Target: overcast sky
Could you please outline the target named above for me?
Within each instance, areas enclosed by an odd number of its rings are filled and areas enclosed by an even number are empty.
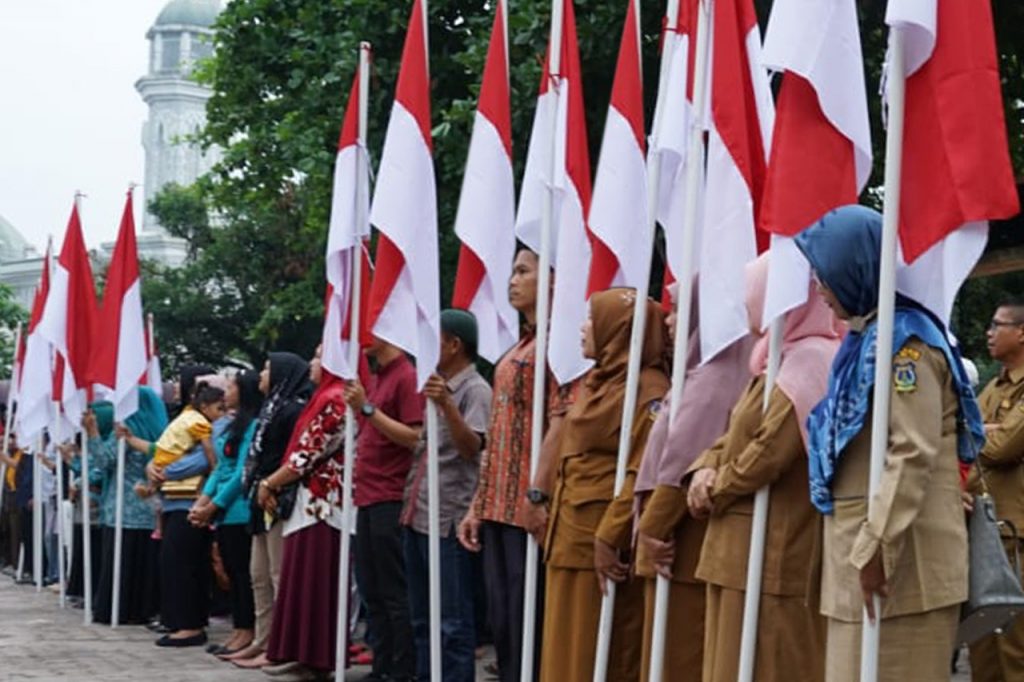
[[[81,213],[88,248],[115,239],[128,183],[144,181],[144,158],[140,132],[147,110],[133,84],[147,72],[149,43],[144,36],[167,0],[0,0],[0,214],[42,251],[50,234],[59,248],[76,189],[86,193]],[[136,225],[141,229],[142,187],[135,191]]]

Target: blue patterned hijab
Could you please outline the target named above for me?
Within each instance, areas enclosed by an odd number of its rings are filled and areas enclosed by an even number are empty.
[[[133,434],[146,441],[154,442],[159,439],[168,424],[168,414],[165,405],[160,397],[151,389],[145,386],[139,386],[138,410],[126,419],[125,423]]]
[[[847,445],[864,427],[868,419],[875,377],[877,320],[872,317],[861,331],[851,330],[844,340],[833,362],[827,395],[809,415],[808,428],[811,501],[822,513],[829,514],[833,511],[832,485],[838,463]],[[830,289],[847,312],[856,317],[870,316],[878,307],[882,215],[866,207],[850,205],[834,210],[796,237],[796,243],[810,263],[820,281]],[[914,301],[897,295],[893,347],[896,353],[913,337],[943,352],[951,371],[958,400],[958,457],[963,462],[972,462],[985,442],[983,421],[958,349],[949,343],[944,325]]]

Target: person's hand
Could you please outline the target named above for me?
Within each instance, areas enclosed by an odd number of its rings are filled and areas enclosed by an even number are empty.
[[[194,526],[200,528],[209,526],[217,511],[217,507],[211,503],[194,506],[190,511],[188,517],[189,522]]]
[[[672,538],[666,542],[642,533],[638,533],[638,543],[653,564],[658,574],[668,579],[672,579],[672,570],[675,557],[675,542]]]
[[[72,485],[68,487],[68,499],[73,503],[77,501],[79,491],[78,490],[77,486]]]
[[[594,543],[594,565],[602,594],[607,594],[607,581],[622,582],[628,577],[629,566],[620,560],[618,550],[595,536]]]
[[[967,514],[973,513],[974,509],[974,496],[969,492],[962,489],[960,493],[962,505]]]
[[[457,536],[460,543],[466,549],[471,552],[479,552],[481,548],[479,537],[479,530],[482,522],[476,517],[471,509],[459,524],[457,531]]]
[[[716,472],[713,468],[704,468],[697,471],[692,477],[687,494],[687,502],[691,515],[698,519],[705,518],[709,515],[712,507],[710,496],[710,492],[715,482]]]
[[[277,507],[277,496],[276,492],[271,490],[270,487],[261,483],[258,487],[257,496],[257,505],[269,514],[275,514]]]
[[[549,515],[548,507],[544,504],[536,504],[526,501],[520,507],[517,520],[518,525],[522,526],[534,539],[539,545],[543,545],[547,530]]]
[[[440,410],[445,411],[452,407],[452,396],[444,379],[437,374],[432,374],[424,386],[423,393],[425,397],[433,401]]]
[[[884,568],[880,549],[874,556],[860,571],[860,581],[862,593],[868,617],[871,623],[876,623],[874,598],[876,594],[884,599],[888,596],[888,586],[884,572]]]
[[[151,460],[146,466],[146,473],[147,477],[153,484],[158,485],[162,484],[167,479],[162,467],[156,466]]]
[[[95,438],[99,436],[97,421],[95,414],[91,409],[85,412],[82,418],[82,426],[89,438]]]
[[[344,391],[344,401],[356,412],[360,411],[367,401],[365,389],[357,379],[352,379],[346,385]]]
[[[127,439],[132,438],[134,434],[129,427],[118,422],[115,426],[115,433],[117,438],[123,439]]]
[[[985,423],[984,428],[985,434],[988,435],[993,432],[1001,429],[1002,425],[998,423]]]

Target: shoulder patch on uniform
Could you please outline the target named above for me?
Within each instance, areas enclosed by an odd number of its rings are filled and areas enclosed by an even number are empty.
[[[654,400],[649,403],[648,408],[648,414],[650,418],[655,419],[661,411],[662,405],[662,400]]]
[[[895,361],[893,369],[893,379],[894,387],[897,392],[906,393],[915,391],[917,387],[917,382],[916,365],[914,361],[907,359]]]
[[[920,359],[921,355],[921,351],[909,346],[905,346],[897,353],[897,360],[907,360],[916,361]]]

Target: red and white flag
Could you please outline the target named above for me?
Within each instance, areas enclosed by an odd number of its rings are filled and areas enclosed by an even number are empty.
[[[414,0],[404,46],[395,99],[385,139],[370,215],[371,222],[380,232],[370,301],[369,322],[374,335],[405,350],[416,358],[418,386],[422,387],[436,368],[440,350],[440,301],[436,196],[430,118],[430,85],[428,68],[426,18],[421,0]]]
[[[806,301],[810,268],[791,238],[820,219],[827,211],[856,202],[871,173],[872,152],[862,52],[855,0],[775,0],[765,39],[763,62],[770,69],[782,72],[770,157],[759,219],[759,227],[772,235],[772,252],[763,319],[765,326],[780,315]]]
[[[39,328],[50,286],[51,251],[49,243],[43,263],[40,283],[36,289],[27,330],[23,335],[24,355],[19,363],[20,369],[18,383],[11,382],[17,393],[16,431],[20,443],[31,443],[38,433],[48,425],[51,416],[52,360],[53,352],[51,343],[41,334]]]
[[[648,225],[646,150],[644,115],[643,82],[641,67],[639,14],[636,0],[626,0],[628,4],[595,181],[588,222],[594,237],[602,243],[614,257],[615,272],[596,259],[592,260],[587,295],[615,286],[628,286],[646,292],[648,285],[644,280],[646,246],[643,239],[636,238]]]
[[[91,394],[89,381],[92,352],[98,315],[93,276],[88,254],[85,245],[77,207],[72,210],[62,247],[52,279],[43,314],[38,325],[38,332],[51,343],[58,355],[60,390],[54,392],[54,399],[59,398],[69,423],[79,424]]]
[[[889,0],[886,19],[890,27],[905,30],[906,90],[899,231],[903,267],[897,270],[897,290],[924,305],[948,323],[955,295],[983,252],[987,240],[988,220],[1012,217],[1020,211],[1009,155],[990,3],[925,0]]]
[[[142,306],[141,281],[134,225],[132,193],[129,189],[117,238],[108,270],[102,305],[99,312],[99,328],[110,331],[104,342],[95,344],[92,360],[91,382],[110,391],[109,398],[114,405],[115,420],[122,421],[138,410],[138,377],[147,370],[148,359],[145,325]]]
[[[497,2],[488,51],[455,223],[455,231],[462,242],[451,306],[471,311],[476,316],[479,332],[479,354],[493,364],[518,340],[519,315],[509,302],[507,293],[515,252],[515,203],[512,155],[510,95],[506,21],[503,2]]]
[[[360,318],[366,317],[369,284],[368,261],[364,258],[363,241],[370,236],[369,209],[369,164],[366,151],[359,143],[359,107],[361,82],[357,70],[352,86],[339,138],[334,178],[333,196],[326,254],[326,273],[328,285],[321,352],[324,368],[332,374],[345,379],[356,378],[357,367],[351,367],[350,355],[353,338],[350,322],[355,258],[362,258]]]
[[[701,356],[705,362],[749,332],[745,299],[744,267],[767,245],[767,239],[758,245],[756,223],[760,200],[766,176],[767,157],[774,116],[774,109],[766,71],[760,61],[760,35],[752,0],[718,0],[713,6],[710,64],[710,115],[702,232],[700,242],[699,278]]]
[[[592,269],[601,273],[615,272],[619,265],[605,245],[593,238],[587,226],[586,211],[591,199],[590,166],[576,28],[572,0],[564,0],[560,45],[550,45],[543,72],[524,174],[516,223],[516,235],[532,249],[539,252],[545,192],[552,191],[553,218],[550,248],[555,272],[548,354],[549,367],[559,382],[564,384],[583,374],[593,364],[583,357],[579,339],[580,329],[587,316],[587,296],[592,257],[596,262]],[[559,54],[557,71],[550,68],[552,54]]]
[[[678,16],[666,16],[662,47],[662,60],[668,60],[669,64],[654,116],[654,127],[651,140],[652,152],[657,151],[657,162],[660,167],[657,209],[657,218],[663,228],[666,241],[666,284],[672,280],[671,273],[683,271],[682,229],[684,220],[686,163],[692,123],[695,47],[699,5],[699,0],[681,0],[677,8]]]

